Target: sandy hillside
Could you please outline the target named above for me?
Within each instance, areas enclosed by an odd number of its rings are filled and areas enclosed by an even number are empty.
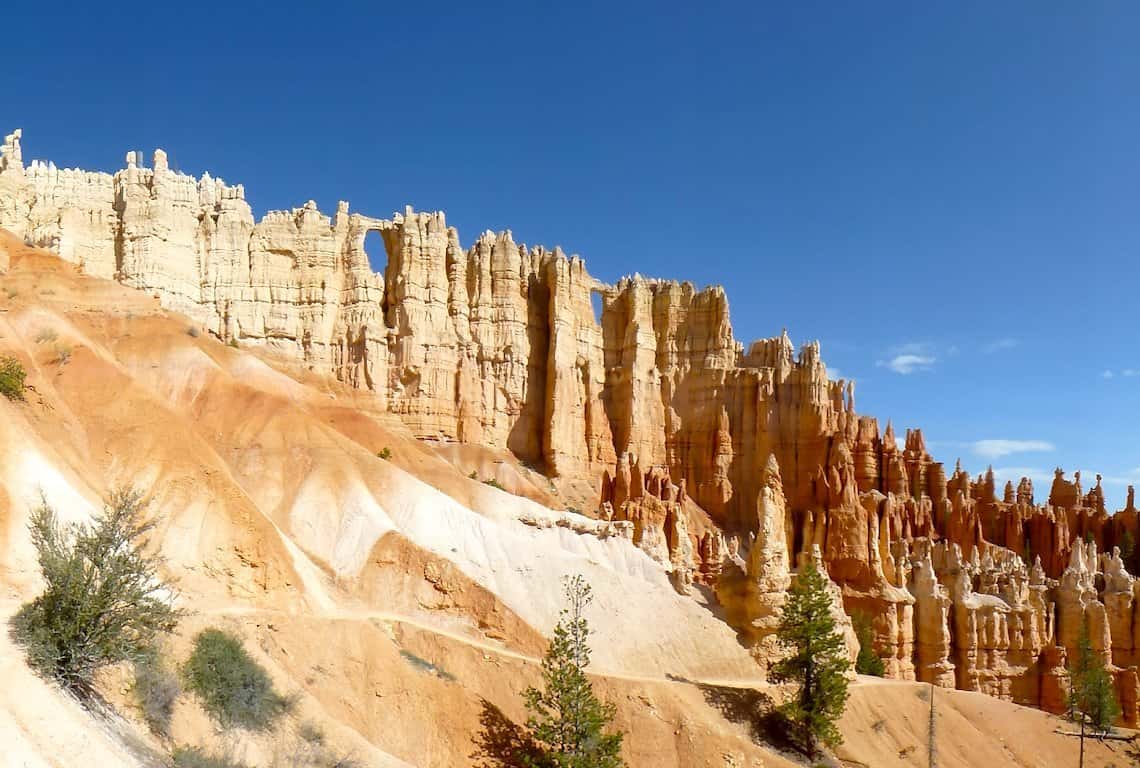
[[[39,588],[25,521],[41,494],[67,519],[83,520],[114,487],[143,488],[160,520],[157,539],[189,614],[167,650],[173,660],[184,658],[194,631],[221,625],[240,633],[285,690],[299,697],[293,728],[302,718],[320,723],[337,747],[370,765],[504,765],[494,757],[524,718],[520,692],[539,680],[537,663],[560,608],[559,581],[565,574],[584,573],[598,597],[591,609],[598,689],[618,706],[618,724],[628,732],[626,758],[632,766],[776,766],[796,764],[774,751],[758,715],[770,697],[757,689],[754,662],[704,599],[678,596],[658,564],[625,540],[598,536],[595,522],[568,511],[559,490],[503,454],[417,442],[370,397],[277,359],[270,350],[229,348],[144,294],[76,273],[71,266],[7,238],[0,249],[0,354],[18,357],[29,372],[26,402],[0,401],[0,595],[6,616]],[[0,645],[0,735],[8,765],[72,765],[80,753],[103,765],[134,765],[126,742],[157,750],[166,747],[145,734],[128,703],[126,670],[112,671],[105,692],[128,716],[125,724],[91,718],[72,701],[30,674],[8,643]],[[1052,733],[1058,722],[1041,713],[970,694],[938,691],[939,766],[1069,765],[1076,741]],[[923,765],[928,706],[914,684],[860,683],[843,723],[848,745],[839,753],[853,765]],[[234,749],[258,765],[272,762],[273,739],[219,735],[193,702],[182,702],[176,714],[174,741]],[[1094,744],[1089,765],[1108,765],[1120,755]],[[479,482],[494,476],[508,491]],[[55,738],[62,722],[69,737]]]

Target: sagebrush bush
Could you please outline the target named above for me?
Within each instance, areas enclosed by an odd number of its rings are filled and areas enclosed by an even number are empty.
[[[172,589],[159,576],[160,558],[145,553],[146,535],[154,525],[144,520],[145,508],[140,494],[130,489],[117,491],[89,525],[61,526],[53,509],[44,500],[32,516],[29,526],[45,585],[44,593],[21,608],[12,620],[13,638],[25,649],[30,666],[79,694],[90,693],[93,674],[103,666],[144,656],[150,651],[157,636],[174,630],[179,615],[172,605]]]
[[[290,709],[290,701],[275,691],[268,673],[249,655],[238,638],[221,630],[212,628],[201,631],[195,638],[193,651],[182,670],[186,686],[201,698],[204,708],[224,726],[236,726],[252,730],[265,730],[272,726],[276,719]]]
[[[391,460],[392,452],[389,447],[385,446],[382,450],[377,453],[378,458],[385,460]]]
[[[198,747],[177,747],[172,754],[172,760],[174,768],[246,768],[245,764],[225,756],[211,754]]]
[[[18,360],[10,356],[0,357],[0,392],[10,400],[23,400],[26,376],[26,371]]]
[[[161,737],[169,736],[169,730],[175,704],[181,693],[181,685],[177,675],[163,664],[157,654],[148,654],[134,661],[134,681],[132,691],[135,701],[152,732]]]
[[[323,745],[325,742],[325,736],[323,730],[316,724],[309,722],[303,722],[298,729],[298,735],[303,742],[316,745]]]

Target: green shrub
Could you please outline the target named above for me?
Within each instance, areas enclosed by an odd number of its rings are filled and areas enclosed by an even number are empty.
[[[193,338],[199,337],[200,333],[198,328],[194,326],[189,326],[186,331],[187,335]]]
[[[469,479],[476,480],[477,478],[477,474],[475,470],[472,470],[470,474],[468,476]]]
[[[177,747],[172,754],[173,768],[246,768],[245,764],[224,756],[210,754],[198,747]]]
[[[177,676],[163,664],[156,654],[149,654],[134,661],[134,681],[132,691],[135,701],[152,732],[162,737],[168,736],[175,703],[181,692],[181,686]]]
[[[387,460],[391,459],[392,453],[389,447],[385,447],[376,454],[380,459]]]
[[[109,664],[140,658],[150,651],[158,634],[173,631],[179,614],[171,605],[171,588],[159,577],[160,558],[145,553],[146,535],[155,523],[143,521],[144,507],[141,496],[133,490],[114,491],[110,500],[90,525],[62,526],[45,499],[33,514],[29,526],[45,585],[45,592],[21,608],[12,620],[13,637],[25,650],[30,666],[79,694],[90,694],[94,671]]]
[[[856,612],[853,617],[854,628],[859,644],[859,650],[855,665],[856,673],[880,677],[885,676],[885,666],[883,660],[874,652],[874,636],[870,617],[866,613]]]
[[[182,670],[187,687],[201,698],[204,708],[224,726],[237,726],[252,730],[265,730],[272,726],[276,719],[290,709],[290,701],[275,692],[269,675],[247,652],[238,638],[219,629],[206,629],[197,635],[192,653]]]
[[[57,338],[57,333],[52,329],[46,328],[40,330],[35,338],[36,343],[45,343],[54,342]]]
[[[227,343],[227,346],[237,349],[239,347],[238,343],[236,339],[231,337]]]
[[[495,478],[491,478],[483,481],[484,484],[497,489],[506,491],[501,483]]]
[[[0,358],[0,391],[10,400],[23,400],[26,375],[26,371],[20,362],[14,358],[9,356]]]
[[[325,741],[325,735],[322,729],[316,724],[309,722],[303,722],[298,729],[298,735],[305,743],[316,745],[322,745]]]

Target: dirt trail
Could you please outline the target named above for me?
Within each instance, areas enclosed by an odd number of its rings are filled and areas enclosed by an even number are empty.
[[[481,640],[462,633],[444,628],[405,614],[361,608],[334,607],[330,610],[314,613],[310,617],[338,621],[384,622],[390,624],[403,624],[489,653],[535,665],[541,665],[542,658],[517,652],[491,641]],[[646,683],[748,689],[760,689],[768,687],[762,679],[716,679],[712,678],[690,679],[681,677],[633,675],[609,670],[591,670],[590,674],[599,678]],[[213,610],[197,612],[197,615],[236,616],[271,616],[290,617],[296,615],[287,611],[246,606],[232,606]]]

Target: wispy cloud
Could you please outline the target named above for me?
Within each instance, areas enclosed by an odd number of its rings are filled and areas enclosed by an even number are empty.
[[[1121,375],[1125,377],[1132,377],[1140,375],[1140,370],[1130,368],[1126,368],[1121,371]]]
[[[1117,375],[1130,378],[1140,376],[1140,369],[1132,368],[1125,368],[1117,372],[1110,369],[1106,369],[1100,374],[1102,378],[1107,380],[1113,378]]]
[[[1020,342],[1017,338],[1009,337],[1005,337],[994,340],[983,346],[983,353],[990,354],[1003,350],[1011,349],[1017,347]]]
[[[836,380],[846,378],[842,371],[838,368],[834,367],[828,367],[827,371],[829,379]]]
[[[1050,486],[1053,479],[1053,473],[1043,468],[1037,467],[995,467],[993,470],[996,480],[1000,483],[1007,481],[1018,483],[1022,477],[1027,477],[1037,486],[1034,491],[1041,491],[1040,485]]]
[[[907,342],[890,347],[885,358],[876,361],[876,366],[883,367],[902,375],[906,375],[919,371],[929,370],[936,363],[938,358],[934,351],[933,345],[928,342]]]
[[[974,442],[971,447],[974,453],[985,458],[994,459],[1015,453],[1034,452],[1045,452],[1052,451],[1056,448],[1052,443],[1041,440],[984,439]]]
[[[1113,371],[1105,369],[1101,374],[1102,379],[1113,379],[1114,375]]]
[[[886,360],[878,360],[876,365],[887,368],[896,373],[906,375],[919,371],[929,370],[936,361],[936,357],[913,354],[901,354]]]

